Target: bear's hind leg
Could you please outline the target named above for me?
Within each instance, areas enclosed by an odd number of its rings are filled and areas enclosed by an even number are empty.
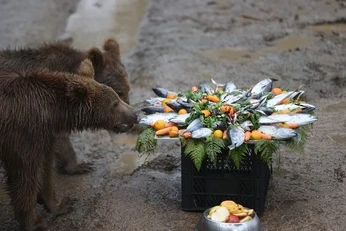
[[[63,173],[70,175],[74,175],[87,173],[91,171],[92,171],[92,163],[87,163],[83,162],[78,164],[77,160],[77,156],[75,152],[71,143],[70,138],[68,133],[64,133],[56,136],[56,139],[54,147],[57,163],[58,170]]]
[[[22,230],[28,231],[32,231],[43,230],[47,228],[47,225],[42,217],[37,217],[36,212],[37,196],[39,189],[41,179],[42,169],[42,165],[39,159],[35,160],[35,163],[28,161],[23,161],[18,158],[18,160],[13,160],[14,165],[12,166],[9,162],[5,161],[4,166],[6,174],[7,184],[6,184],[14,211],[15,217],[19,222],[22,227]]]

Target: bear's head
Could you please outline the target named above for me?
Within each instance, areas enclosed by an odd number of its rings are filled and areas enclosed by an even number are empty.
[[[67,94],[71,102],[77,103],[74,108],[76,114],[80,115],[80,118],[90,125],[96,129],[104,129],[116,132],[125,132],[132,128],[135,123],[137,123],[137,117],[135,109],[122,100],[112,88],[104,84],[95,81],[94,76],[94,70],[92,62],[89,59],[85,59],[80,65],[77,76],[69,79]],[[76,106],[82,102],[82,106]],[[83,125],[84,121],[80,121]]]
[[[129,103],[129,96],[130,86],[127,73],[125,68],[122,62],[121,62],[119,45],[115,39],[109,38],[104,42],[103,47],[104,52],[103,53],[97,48],[91,48],[87,53],[87,57],[92,61],[95,72],[95,80],[108,86],[112,88],[119,96],[124,102]]]

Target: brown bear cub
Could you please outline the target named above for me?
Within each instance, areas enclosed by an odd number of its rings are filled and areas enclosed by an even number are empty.
[[[0,160],[4,168],[7,189],[9,193],[16,217],[24,230],[30,231],[43,229],[47,227],[43,219],[36,217],[35,209],[37,202],[41,203],[48,211],[60,214],[67,212],[69,203],[68,197],[59,202],[56,198],[52,175],[54,171],[53,162],[55,157],[54,150],[56,136],[73,131],[104,129],[116,132],[126,132],[138,121],[133,108],[119,98],[115,91],[111,88],[94,80],[94,71],[91,63],[88,59],[82,62],[76,74],[49,71],[45,69],[38,69],[34,71],[15,71],[5,68],[0,68]]]
[[[119,45],[115,39],[109,38],[103,43],[103,53],[97,48],[92,48],[86,52],[80,51],[62,43],[47,44],[37,48],[30,48],[14,50],[6,50],[0,51],[0,66],[20,71],[32,71],[38,68],[45,68],[51,71],[77,73],[78,67],[85,58],[88,58],[92,61],[95,72],[95,80],[108,86],[115,90],[118,95],[124,102],[129,103],[129,96],[130,86],[125,68],[121,61]],[[78,164],[76,154],[71,144],[69,134],[61,134],[57,137],[55,150],[59,169],[62,173],[73,174],[81,174],[91,170],[91,163],[82,163]]]

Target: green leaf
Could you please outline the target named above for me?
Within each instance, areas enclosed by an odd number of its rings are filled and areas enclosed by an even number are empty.
[[[156,150],[156,145],[157,143],[155,139],[155,131],[154,129],[149,127],[149,128],[144,129],[139,135],[137,139],[136,146],[136,150],[141,153],[148,154],[148,155],[152,153]]]
[[[212,138],[211,136],[207,138],[206,143],[206,153],[208,157],[214,164],[216,167],[217,159],[217,155],[220,154],[225,147],[225,144],[223,140],[219,138],[213,137]]]
[[[242,161],[247,154],[248,156],[248,148],[247,144],[243,143],[245,144],[243,144],[237,148],[230,150],[229,149],[228,155],[229,157],[233,162],[238,170],[240,169],[240,166]]]
[[[197,170],[199,171],[202,165],[203,161],[206,156],[206,153],[205,149],[206,144],[204,140],[200,140],[188,139],[190,140],[186,140],[185,150],[184,151],[186,156],[190,157],[194,164]]]
[[[310,131],[311,126],[310,125],[306,125],[304,126],[298,127],[298,128],[294,130],[298,133],[298,136],[293,139],[289,140],[290,141],[283,142],[283,145],[293,151],[297,153],[304,153],[304,147],[308,137],[308,134]]]
[[[279,152],[279,143],[278,141],[270,140],[260,140],[255,143],[254,150],[257,155],[260,154],[261,158],[262,161],[267,164],[271,164],[272,160],[272,155]]]

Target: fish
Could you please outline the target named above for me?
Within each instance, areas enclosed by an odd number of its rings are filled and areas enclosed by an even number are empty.
[[[288,128],[283,128],[275,126],[263,125],[258,128],[258,131],[269,135],[273,138],[271,139],[282,140],[287,140],[292,138],[298,135],[298,134],[294,129]]]
[[[257,98],[262,96],[264,92],[270,92],[272,88],[272,85],[274,81],[277,81],[277,79],[271,78],[267,78],[259,82],[252,88],[250,92],[252,97],[253,98]]]
[[[204,127],[204,126],[201,122],[199,118],[197,118],[194,120],[189,124],[184,132],[193,132],[193,131],[198,129]]]
[[[223,90],[225,92],[230,93],[237,89],[234,83],[230,81],[226,83]]]
[[[246,120],[239,125],[239,126],[246,131],[248,131],[252,130],[253,126],[254,126],[252,122],[250,120]]]
[[[287,98],[289,98],[293,93],[294,95],[294,91],[290,91],[288,92],[282,93],[278,95],[277,95],[271,99],[267,100],[266,107],[272,107],[277,105],[282,101]]]
[[[191,109],[193,107],[193,103],[189,102],[188,102],[187,98],[184,98],[180,97],[175,100],[180,104],[186,109]]]
[[[149,98],[143,101],[146,103],[152,105],[161,105],[162,101],[167,98],[159,97],[153,97]]]
[[[163,106],[149,106],[141,108],[141,112],[142,111],[147,114],[159,113],[164,112],[164,108],[166,107]]]
[[[231,150],[240,146],[244,143],[245,136],[244,131],[241,127],[236,126],[232,128],[229,128],[227,131],[227,135],[230,142],[230,145],[227,147]]]
[[[223,130],[226,129],[227,125],[228,124],[224,121],[218,121],[214,122],[211,126],[213,129],[219,129]]]
[[[210,94],[214,93],[214,91],[209,85],[204,82],[204,83],[199,84],[198,89],[199,89],[204,93]]]
[[[175,111],[179,111],[180,109],[184,108],[181,104],[176,101],[169,101],[171,102],[166,102],[166,105],[171,108]]]
[[[277,105],[272,108],[276,111],[288,110],[292,110],[291,111],[298,109],[301,109],[303,113],[304,112],[308,112],[313,111],[316,107],[313,105],[305,103],[289,103],[287,104]]]
[[[213,131],[209,128],[202,127],[202,128],[197,129],[193,131],[192,132],[191,137],[195,139],[202,138],[204,138],[212,134]]]
[[[224,89],[223,88],[225,84],[220,84],[216,82],[213,78],[211,78],[211,82],[216,86],[216,90],[220,89]]]
[[[220,98],[221,102],[225,104],[232,104],[244,98],[244,92],[238,91],[237,92],[233,91],[232,93],[226,93],[221,95]]]
[[[168,94],[172,94],[177,95],[177,93],[173,91],[171,91],[165,88],[154,88],[152,89],[157,96],[161,97],[166,98]]]
[[[178,115],[177,113],[155,113],[153,114],[147,115],[139,119],[138,123],[140,124],[149,125],[149,126],[157,120],[161,119],[168,123],[170,119]]]
[[[295,123],[299,126],[310,124],[311,124],[318,120],[316,116],[314,115],[302,113],[297,113],[299,114],[278,114],[267,116],[261,116],[259,119],[259,123],[262,124],[270,124],[283,122],[286,123]]]
[[[183,114],[179,115],[179,114],[174,117],[168,120],[170,121],[170,122],[178,124],[182,124],[186,122],[185,121],[190,115],[190,113],[186,113],[188,114]]]

